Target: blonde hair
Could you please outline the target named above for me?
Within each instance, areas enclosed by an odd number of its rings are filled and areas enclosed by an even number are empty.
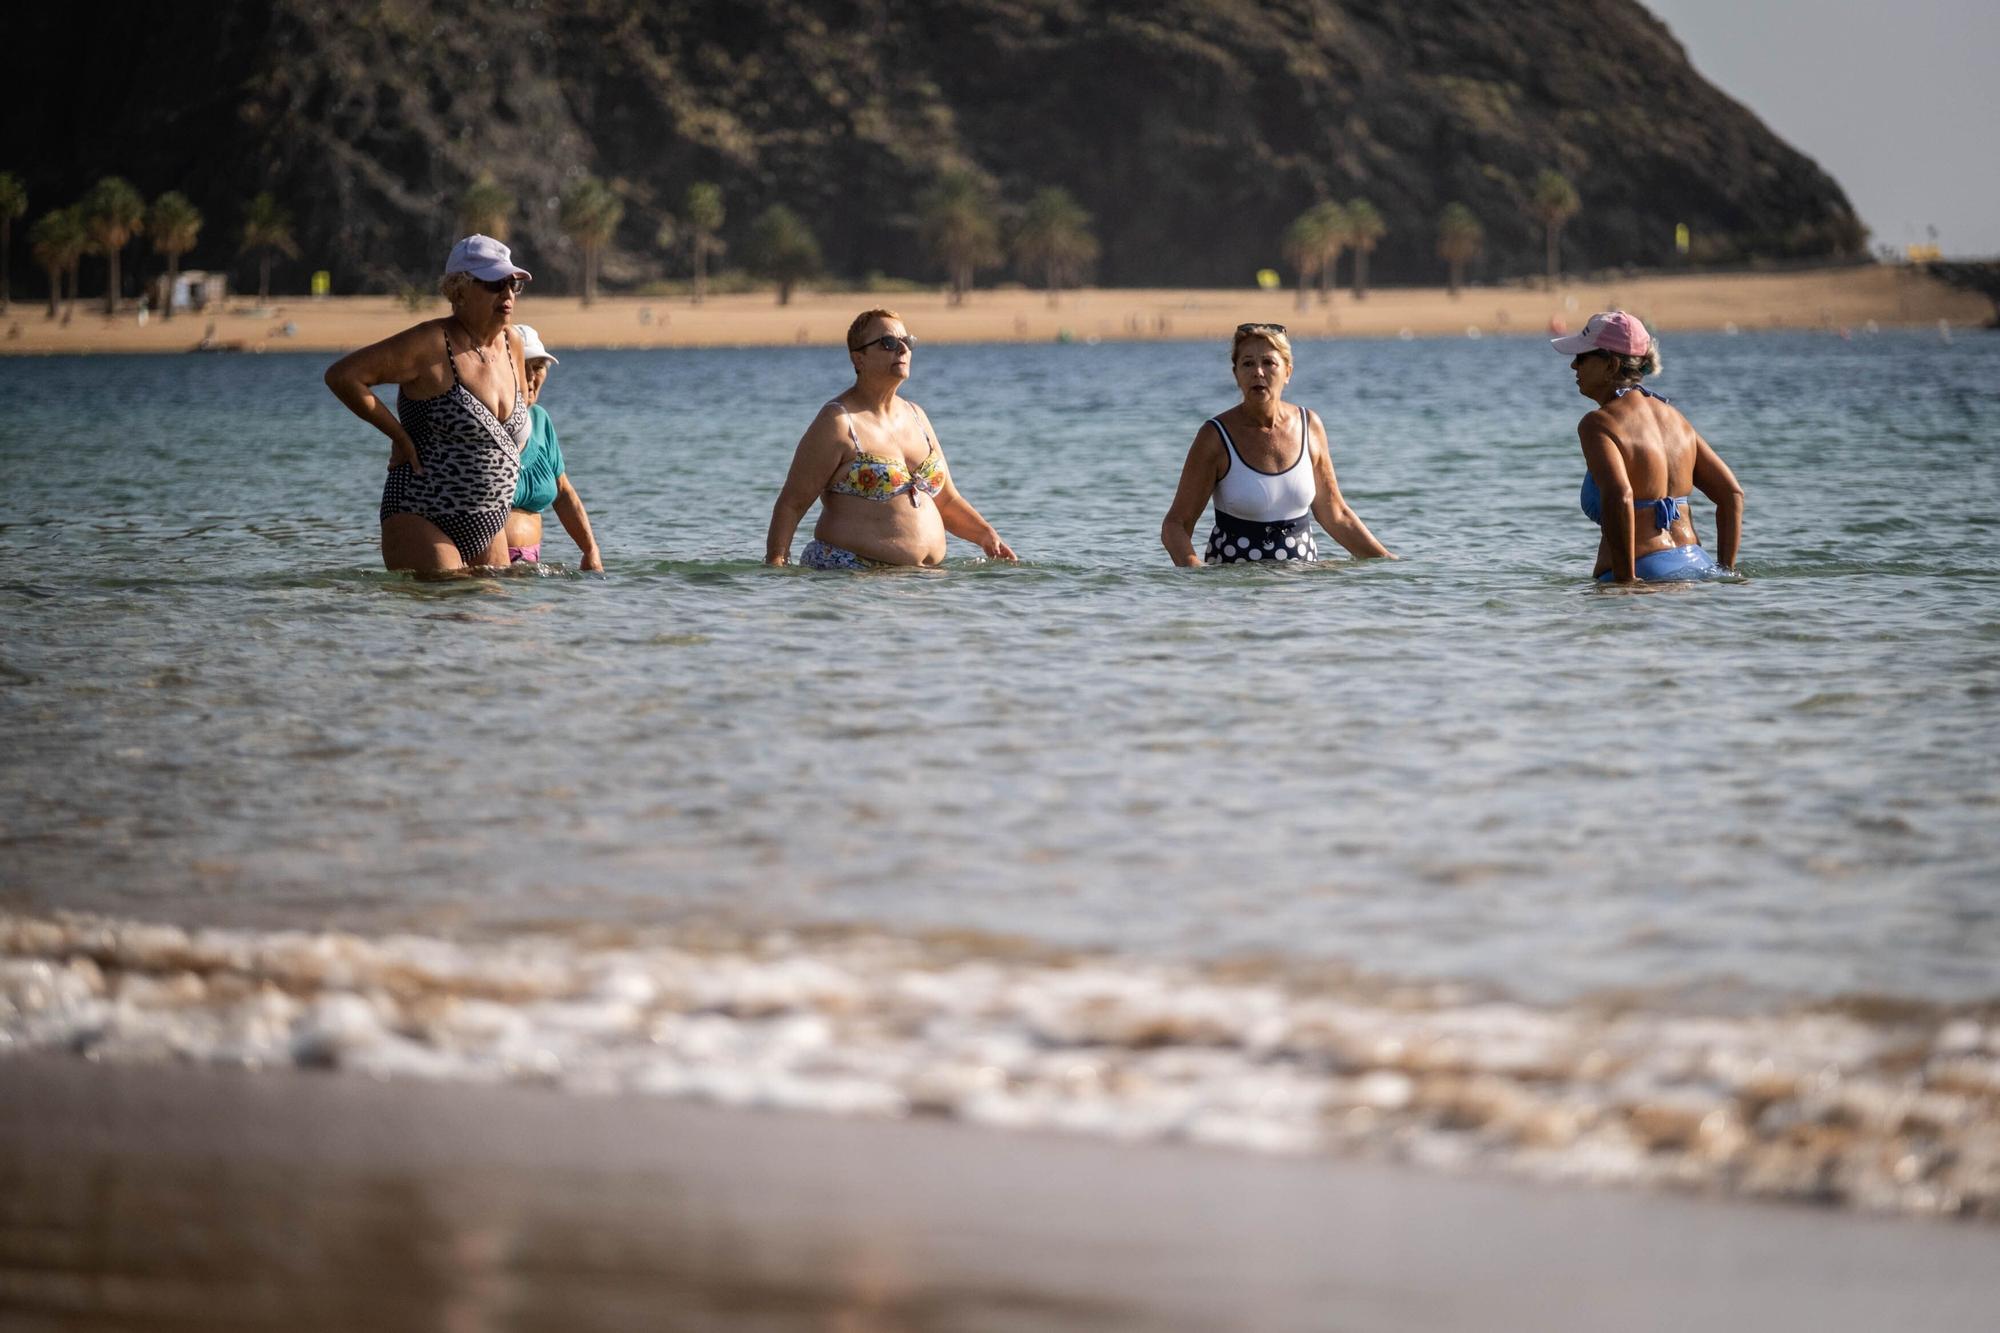
[[[1641,355],[1625,355],[1610,353],[1616,363],[1617,383],[1621,386],[1636,386],[1646,377],[1660,373],[1663,363],[1657,338],[1653,338],[1646,352]]]
[[[884,308],[877,308],[862,312],[850,324],[846,337],[846,345],[851,352],[856,350],[856,339],[868,324],[876,320],[894,320],[900,323],[903,319],[897,312]]]
[[[438,283],[438,291],[447,301],[456,304],[476,282],[471,274],[461,271],[444,274]]]
[[[1288,375],[1293,371],[1293,357],[1288,335],[1282,327],[1269,324],[1253,324],[1239,327],[1233,337],[1230,354],[1230,362],[1233,368],[1242,344],[1253,339],[1266,341],[1274,348],[1283,362]]]

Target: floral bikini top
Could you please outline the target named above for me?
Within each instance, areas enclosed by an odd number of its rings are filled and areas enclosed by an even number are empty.
[[[943,484],[943,459],[934,440],[925,432],[930,447],[924,459],[912,469],[903,459],[869,454],[862,449],[850,412],[840,403],[855,451],[855,456],[828,487],[831,492],[875,501],[888,501],[907,493],[913,506],[920,504],[919,493],[933,497],[938,496]]]

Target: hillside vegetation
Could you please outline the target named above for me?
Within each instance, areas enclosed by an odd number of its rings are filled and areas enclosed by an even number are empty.
[[[1835,257],[1860,253],[1864,235],[1839,185],[1694,71],[1667,30],[1631,0],[1484,1],[1021,0],[750,0],[694,5],[656,0],[213,0],[198,7],[31,7],[10,19],[15,54],[59,56],[78,70],[74,98],[12,110],[3,166],[27,181],[33,211],[73,200],[107,172],[129,177],[147,197],[178,189],[214,219],[187,265],[235,263],[243,208],[265,190],[291,211],[299,253],[276,270],[295,289],[308,269],[331,269],[335,291],[385,290],[432,275],[457,229],[459,201],[483,174],[512,196],[511,240],[528,266],[556,285],[581,281],[578,249],[560,225],[563,192],[584,174],[606,181],[625,205],[600,262],[609,287],[688,273],[687,254],[660,233],[695,181],[715,182],[728,209],[721,244],[737,248],[763,209],[785,203],[811,226],[829,271],[940,280],[946,268],[921,244],[917,202],[939,179],[970,172],[1008,209],[1059,185],[1090,215],[1102,285],[1243,285],[1259,267],[1279,267],[1285,226],[1320,200],[1369,200],[1385,228],[1368,261],[1376,282],[1442,282],[1438,218],[1449,203],[1464,203],[1485,229],[1472,277],[1540,272],[1546,235],[1531,198],[1539,173],[1561,172],[1583,204],[1559,237],[1567,266],[1675,263],[1675,223],[1689,225],[1696,259]]]

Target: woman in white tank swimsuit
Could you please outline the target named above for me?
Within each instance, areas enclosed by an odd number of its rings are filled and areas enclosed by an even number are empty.
[[[1232,344],[1232,367],[1244,401],[1204,423],[1191,446],[1174,501],[1162,525],[1162,542],[1176,565],[1309,560],[1318,558],[1311,520],[1316,517],[1326,532],[1357,558],[1393,558],[1342,498],[1333,469],[1323,423],[1310,410],[1284,403],[1282,393],[1292,371],[1292,350],[1283,325],[1258,323],[1238,326]],[[1194,554],[1193,531],[1212,497],[1215,516],[1204,559]]]

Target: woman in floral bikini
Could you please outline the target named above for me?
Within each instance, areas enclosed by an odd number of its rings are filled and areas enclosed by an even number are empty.
[[[1016,555],[978,511],[957,492],[924,410],[898,395],[910,372],[913,340],[895,311],[879,309],[862,312],[849,327],[847,342],[856,383],[824,406],[799,442],[787,477],[774,506],[767,537],[766,564],[787,565],[794,532],[816,500],[822,513],[798,563],[812,569],[855,569],[896,566],[936,566],[946,558],[947,534],[975,543],[989,558],[1013,561]]]

